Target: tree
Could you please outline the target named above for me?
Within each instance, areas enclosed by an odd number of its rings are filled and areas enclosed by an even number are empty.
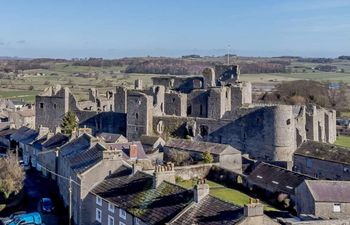
[[[209,151],[205,151],[207,152],[204,152],[202,156],[204,163],[212,163],[213,161],[213,157]]]
[[[74,112],[68,111],[65,115],[65,116],[62,121],[62,124],[60,125],[62,132],[63,133],[67,135],[72,135],[73,131],[78,128],[78,123],[76,115]]]
[[[17,194],[22,190],[23,186],[24,176],[24,172],[22,168],[19,164],[15,156],[11,154],[6,158],[0,158],[0,194],[1,194],[7,199],[9,198],[11,194]]]

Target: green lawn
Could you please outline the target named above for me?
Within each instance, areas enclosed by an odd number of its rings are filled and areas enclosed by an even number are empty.
[[[14,90],[1,90],[0,93],[0,98],[11,99],[19,99],[17,100],[23,99],[24,101],[33,103],[35,99],[35,95],[38,94],[38,91]]]
[[[249,196],[244,193],[234,189],[228,188],[218,183],[211,181],[207,180],[207,184],[209,185],[210,189],[210,193],[211,195],[220,199],[240,206],[244,206],[244,205],[249,203],[250,196]],[[194,186],[196,182],[192,180],[188,180],[186,181],[181,181],[177,183],[179,185],[185,188],[190,189]],[[267,211],[277,211],[277,209],[265,203],[264,204],[264,210]]]
[[[350,148],[350,136],[338,136],[336,141],[335,144],[338,145]]]

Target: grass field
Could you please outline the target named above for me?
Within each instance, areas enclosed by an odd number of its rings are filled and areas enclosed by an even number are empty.
[[[151,86],[151,78],[158,75],[150,74],[126,74],[121,71],[126,68],[117,66],[107,67],[73,66],[71,62],[66,63],[51,63],[49,69],[36,69],[23,71],[24,76],[20,77],[15,77],[13,73],[11,78],[0,78],[0,97],[13,98],[17,99],[21,98],[32,102],[35,95],[43,90],[50,85],[60,84],[69,87],[78,100],[87,100],[87,89],[93,87],[98,88],[102,94],[108,89],[112,89],[117,85],[123,84],[127,86],[133,85],[135,79],[142,79],[144,88]],[[267,83],[275,85],[276,83],[284,81],[290,81],[304,79],[309,79],[321,81],[342,81],[350,83],[350,63],[338,62],[337,67],[345,69],[345,73],[325,72],[305,70],[304,72],[286,73],[273,73],[251,74],[241,74],[240,79],[243,81],[247,81],[259,83]],[[318,64],[293,62],[289,67],[301,66],[314,67]],[[98,76],[86,78],[74,76],[75,73],[93,73]],[[39,76],[36,74],[43,74],[45,75]]]
[[[338,136],[336,141],[335,144],[338,145],[350,148],[350,136]]]
[[[228,188],[222,185],[212,181],[207,180],[207,184],[209,185],[210,189],[210,194],[213,196],[223,200],[240,206],[244,206],[244,205],[249,203],[250,196],[249,196],[244,193],[234,189]],[[188,189],[192,188],[195,184],[195,182],[191,180],[187,180],[189,181],[182,181],[178,182],[179,185],[183,187]],[[265,203],[264,204],[264,210],[269,211],[277,211],[277,209]]]

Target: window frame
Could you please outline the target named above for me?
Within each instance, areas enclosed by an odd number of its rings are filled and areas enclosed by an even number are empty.
[[[98,208],[96,208],[95,215],[96,222],[97,221],[101,223],[102,219],[102,210]],[[97,216],[100,215],[100,217]]]
[[[125,220],[126,220],[126,211],[120,208],[119,209],[119,217]]]
[[[108,203],[108,211],[112,213],[116,212],[115,211],[115,207],[112,203]]]
[[[97,205],[102,206],[102,198],[98,196],[96,196],[96,200],[95,201]]]
[[[108,215],[108,217],[107,224],[110,225],[114,225],[115,223],[114,217],[110,215]],[[110,223],[110,218],[112,221],[112,223]]]

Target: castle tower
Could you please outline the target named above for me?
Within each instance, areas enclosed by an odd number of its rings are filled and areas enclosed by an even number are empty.
[[[118,113],[126,113],[127,111],[127,87],[117,86],[114,98],[114,111]]]
[[[252,103],[252,87],[250,82],[242,82],[238,83],[237,83],[231,86],[231,105],[232,109],[236,109],[241,107],[243,105]]]
[[[131,91],[133,92],[128,93],[127,100],[127,140],[139,140],[142,135],[150,135],[152,130],[152,126],[153,112],[152,108],[153,104],[153,100],[152,96],[149,96],[143,93],[135,91]]]
[[[203,71],[202,76],[203,74],[204,82],[204,88],[213,87],[217,86],[216,85],[215,76],[215,70],[212,68],[205,68]]]
[[[269,158],[265,159],[268,161],[292,161],[294,151],[296,150],[296,134],[295,123],[292,106],[286,105],[277,105],[279,106],[266,107],[264,110],[263,123],[264,131],[264,148],[267,151],[263,154]]]

